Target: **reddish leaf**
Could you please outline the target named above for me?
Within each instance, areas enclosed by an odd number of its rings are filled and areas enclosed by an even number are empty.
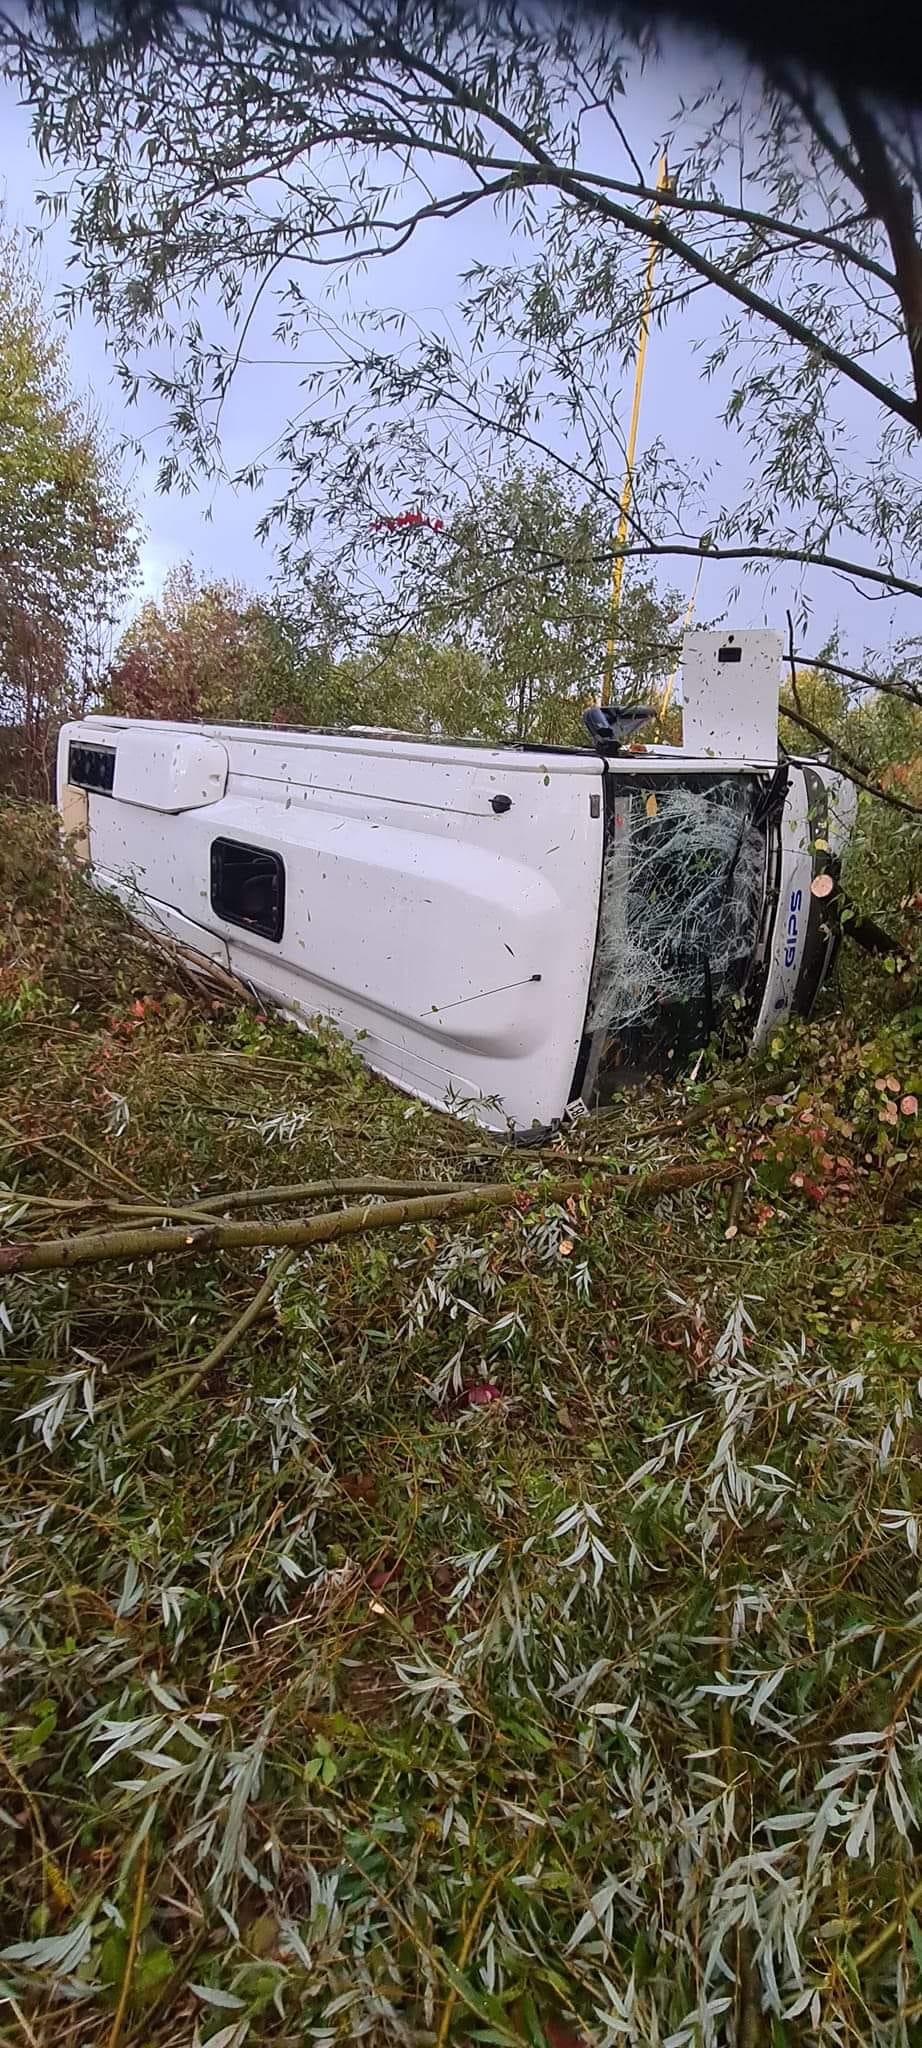
[[[585,2037],[577,2034],[566,2024],[558,2020],[546,2019],[543,2023],[549,2048],[588,2048]]]
[[[464,1396],[469,1405],[478,1406],[485,1406],[502,1398],[501,1389],[492,1382],[474,1384],[464,1390]]]

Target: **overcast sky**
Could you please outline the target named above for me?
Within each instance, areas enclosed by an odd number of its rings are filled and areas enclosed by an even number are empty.
[[[142,435],[146,456],[127,465],[144,533],[142,568],[144,592],[156,595],[171,564],[190,558],[196,568],[262,587],[271,582],[275,567],[271,544],[260,544],[253,532],[260,507],[251,493],[222,483],[188,495],[161,495],[156,488],[157,463],[166,446],[162,404],[148,392],[129,410],[115,380],[104,332],[83,314],[70,334],[69,349],[74,385],[91,396],[111,435]],[[678,461],[711,465],[719,448],[714,503],[733,501],[745,492],[748,455],[742,438],[715,431],[715,391],[704,379],[693,340],[718,324],[724,308],[707,292],[696,299],[694,314],[650,335],[638,448],[660,437]],[[729,594],[741,580],[716,563],[703,564],[696,616],[741,627],[772,625],[784,630],[784,610],[806,592],[813,618],[805,638],[815,649],[837,627],[845,654],[885,653],[894,635],[913,629],[905,606],[868,602],[847,584],[823,574],[793,571],[768,588],[758,576],[745,577],[732,603]],[[503,220],[478,209],[422,236],[387,264],[372,265],[352,290],[369,305],[398,307],[424,322],[443,313],[457,298],[459,276],[473,260],[502,261],[509,248]],[[229,472],[271,443],[298,404],[298,366],[278,367],[268,310],[261,334],[257,323],[250,337],[250,353],[258,359],[239,379],[223,417],[223,440]],[[0,184],[7,220],[28,229],[41,218],[34,198],[45,179],[31,140],[29,118],[11,85],[0,80]],[[655,83],[645,83],[640,107],[633,105],[637,154],[655,166],[658,126],[666,120],[677,83],[659,73]],[[58,222],[45,236],[37,262],[50,304],[68,273],[69,239],[66,224]],[[661,579],[690,592],[695,564],[682,561],[662,564]]]

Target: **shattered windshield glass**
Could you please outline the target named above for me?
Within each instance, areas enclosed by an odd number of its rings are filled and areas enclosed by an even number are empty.
[[[607,1034],[613,1055],[647,1064],[652,1058],[675,1057],[706,1039],[727,999],[742,988],[753,960],[762,916],[766,867],[766,829],[757,819],[758,780],[755,776],[659,777],[612,777],[608,848],[604,867],[599,932],[588,1016],[588,1031]]]

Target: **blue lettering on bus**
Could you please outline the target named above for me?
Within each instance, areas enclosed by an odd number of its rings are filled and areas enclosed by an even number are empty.
[[[791,894],[787,924],[787,943],[784,954],[784,967],[792,967],[796,961],[797,940],[799,927],[798,922],[798,914],[801,910],[803,899],[802,890],[798,887]]]

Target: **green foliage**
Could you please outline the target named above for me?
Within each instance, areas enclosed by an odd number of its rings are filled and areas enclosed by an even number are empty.
[[[115,461],[91,415],[70,390],[63,342],[45,315],[20,242],[0,232],[0,721],[22,728],[27,777],[41,785],[49,736],[56,720],[88,697],[111,619],[134,564],[134,537]]]
[[[276,723],[285,716],[296,689],[295,652],[286,640],[283,624],[261,599],[228,581],[198,576],[187,562],[169,572],[160,600],[147,600],[123,636],[106,679],[103,706],[121,715],[174,719]]]
[[[735,1224],[712,1186],[640,1211],[593,1185],[563,1209],[543,1193],[541,1160],[501,1158],[522,1184],[521,1207],[483,1223],[326,1246],[289,1269],[271,1307],[194,1396],[176,1389],[264,1279],[259,1252],[11,1279],[0,1312],[4,1550],[0,1941],[4,1981],[43,2048],[77,2015],[81,2048],[109,2041],[137,1900],[140,1928],[124,2038],[158,2048],[215,2035],[254,2048],[289,2039],[519,2043],[731,2043],[739,1952],[748,1928],[774,2042],[902,2048],[919,1949],[919,1217],[897,1176],[918,1166],[917,1118],[893,1094],[920,1071],[920,1019],[909,1012],[869,1035],[826,1021],[780,1033],[762,1063],[621,1103],[580,1127],[580,1154],[631,1163],[735,1157],[746,1189]],[[55,855],[48,817],[8,807],[0,823],[5,872],[43,877],[0,901],[0,990],[44,989],[0,1046],[2,1226],[12,1240],[78,1227],[104,1204],[210,1195],[344,1172],[446,1177],[496,1169],[491,1145],[376,1081],[343,1045],[196,995]],[[756,1076],[770,1091],[732,1113],[718,1104],[719,1085]],[[478,1407],[466,1395],[488,1378],[499,1397]],[[711,1119],[675,1133],[691,1102]],[[782,1152],[788,1172],[766,1181],[768,1154]]]
[[[613,680],[616,700],[644,701],[660,690],[677,653],[676,625],[683,602],[677,592],[658,593],[650,579],[626,579],[615,631],[611,606],[612,546],[609,520],[600,504],[550,468],[514,466],[507,474],[480,483],[453,511],[434,549],[414,528],[396,538],[397,562],[392,567],[404,601],[435,635],[479,657],[492,693],[469,729],[491,737],[557,744],[585,743],[579,715],[585,706],[601,700],[609,637],[614,639]]]
[[[389,639],[380,651],[372,648],[332,663],[328,676],[331,698],[343,721],[430,734],[499,739],[509,737],[509,712],[502,678],[477,648],[450,640],[446,643],[408,633]]]
[[[147,601],[124,635],[107,679],[104,703],[119,714],[138,716],[331,726],[357,724],[499,741],[521,740],[557,744],[582,744],[581,710],[601,697],[611,617],[611,547],[606,522],[583,496],[546,471],[517,469],[501,480],[486,483],[445,522],[438,538],[414,526],[383,536],[382,565],[400,592],[400,606],[415,626],[374,640],[351,617],[347,591],[328,578],[315,578],[302,601],[260,597],[219,579],[199,578],[188,563],[170,573],[159,601]],[[615,696],[641,702],[657,692],[674,664],[680,597],[638,577],[625,579],[612,660]]]
[[[843,881],[855,911],[894,935],[901,960],[919,964],[922,938],[922,803],[922,705],[899,691],[914,686],[899,675],[881,675],[881,691],[856,690],[829,673],[810,671],[797,674],[797,703],[802,714],[832,742],[833,759],[844,760],[874,785],[918,811],[896,808],[865,792],[859,795],[857,819],[844,862]],[[848,997],[860,1007],[864,992],[872,1005],[880,1000],[879,976],[868,987],[866,969],[849,960]],[[793,753],[815,750],[816,740],[783,714],[779,725],[782,742]]]
[[[401,727],[421,732],[501,730],[504,709],[501,695],[478,655],[406,634],[392,639],[382,648],[336,657],[319,637],[317,617],[293,612],[277,601],[256,596],[235,585],[197,577],[189,564],[169,575],[161,599],[145,603],[123,637],[105,685],[104,705],[120,715],[324,727],[358,724]]]

